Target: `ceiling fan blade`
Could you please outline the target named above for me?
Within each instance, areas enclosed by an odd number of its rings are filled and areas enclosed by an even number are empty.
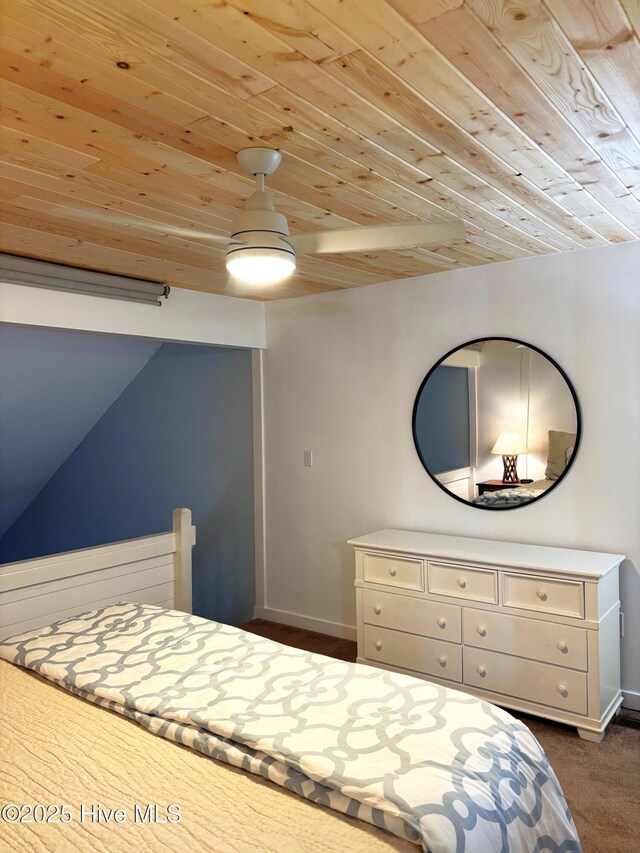
[[[462,222],[451,223],[403,223],[388,225],[359,227],[291,236],[288,240],[297,253],[319,254],[356,252],[378,250],[389,250],[436,245],[452,245],[465,242],[465,228]]]
[[[221,247],[225,247],[229,244],[230,240],[229,236],[220,235],[207,231],[198,230],[173,226],[164,226],[160,225],[157,229],[157,233],[168,234],[166,235],[217,245]]]
[[[120,226],[130,227],[156,234],[176,237],[227,246],[230,238],[213,232],[157,222],[132,215],[123,214],[116,211],[106,210],[100,212],[83,209],[64,208],[58,211],[59,215],[78,221],[96,222],[107,226],[111,224]]]

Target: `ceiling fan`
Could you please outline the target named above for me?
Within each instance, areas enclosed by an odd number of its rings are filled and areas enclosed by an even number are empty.
[[[258,147],[251,147],[237,152],[237,159],[241,168],[256,180],[256,189],[245,205],[245,209],[234,218],[226,256],[226,267],[231,275],[242,282],[254,284],[272,284],[282,281],[295,271],[297,254],[329,254],[415,247],[436,244],[464,242],[465,230],[462,223],[415,223],[360,227],[290,236],[286,217],[276,211],[272,200],[265,188],[265,178],[274,173],[281,163],[282,156],[278,150]]]
[[[366,226],[289,236],[288,222],[283,214],[277,212],[271,197],[265,188],[265,179],[276,171],[283,157],[278,150],[261,147],[250,147],[237,152],[239,166],[256,180],[256,189],[246,202],[244,209],[234,217],[230,237],[225,237],[212,233],[143,222],[109,211],[111,221],[118,220],[145,230],[160,231],[164,233],[226,245],[226,268],[234,279],[245,284],[266,285],[278,283],[289,277],[296,269],[296,256],[300,254],[335,254],[434,246],[465,243],[465,228],[461,221],[434,223],[419,222]],[[98,218],[104,221],[104,217],[83,210],[83,218]]]

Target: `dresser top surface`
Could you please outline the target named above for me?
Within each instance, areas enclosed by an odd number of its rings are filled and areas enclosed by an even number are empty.
[[[507,567],[560,572],[600,578],[621,563],[625,555],[508,542],[392,529],[386,529],[349,540],[349,544],[362,549],[382,550],[433,557],[493,564]]]

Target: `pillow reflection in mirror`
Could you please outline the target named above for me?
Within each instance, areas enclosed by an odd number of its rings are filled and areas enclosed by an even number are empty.
[[[548,434],[549,446],[548,451],[547,466],[545,472],[545,478],[551,480],[557,480],[563,473],[571,457],[569,450],[573,451],[576,439],[576,434],[567,432],[549,430]]]

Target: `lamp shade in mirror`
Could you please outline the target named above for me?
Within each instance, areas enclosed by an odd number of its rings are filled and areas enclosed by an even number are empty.
[[[492,454],[501,455],[516,456],[528,453],[528,449],[522,437],[519,432],[511,430],[504,430],[499,436],[491,451]]]
[[[577,396],[564,370],[548,355],[535,346],[515,339],[497,337],[479,339],[465,343],[440,358],[431,368],[420,385],[413,408],[413,436],[419,459],[435,483],[453,498],[481,509],[510,509],[529,504],[546,495],[562,481],[575,461],[581,433],[581,418]]]

